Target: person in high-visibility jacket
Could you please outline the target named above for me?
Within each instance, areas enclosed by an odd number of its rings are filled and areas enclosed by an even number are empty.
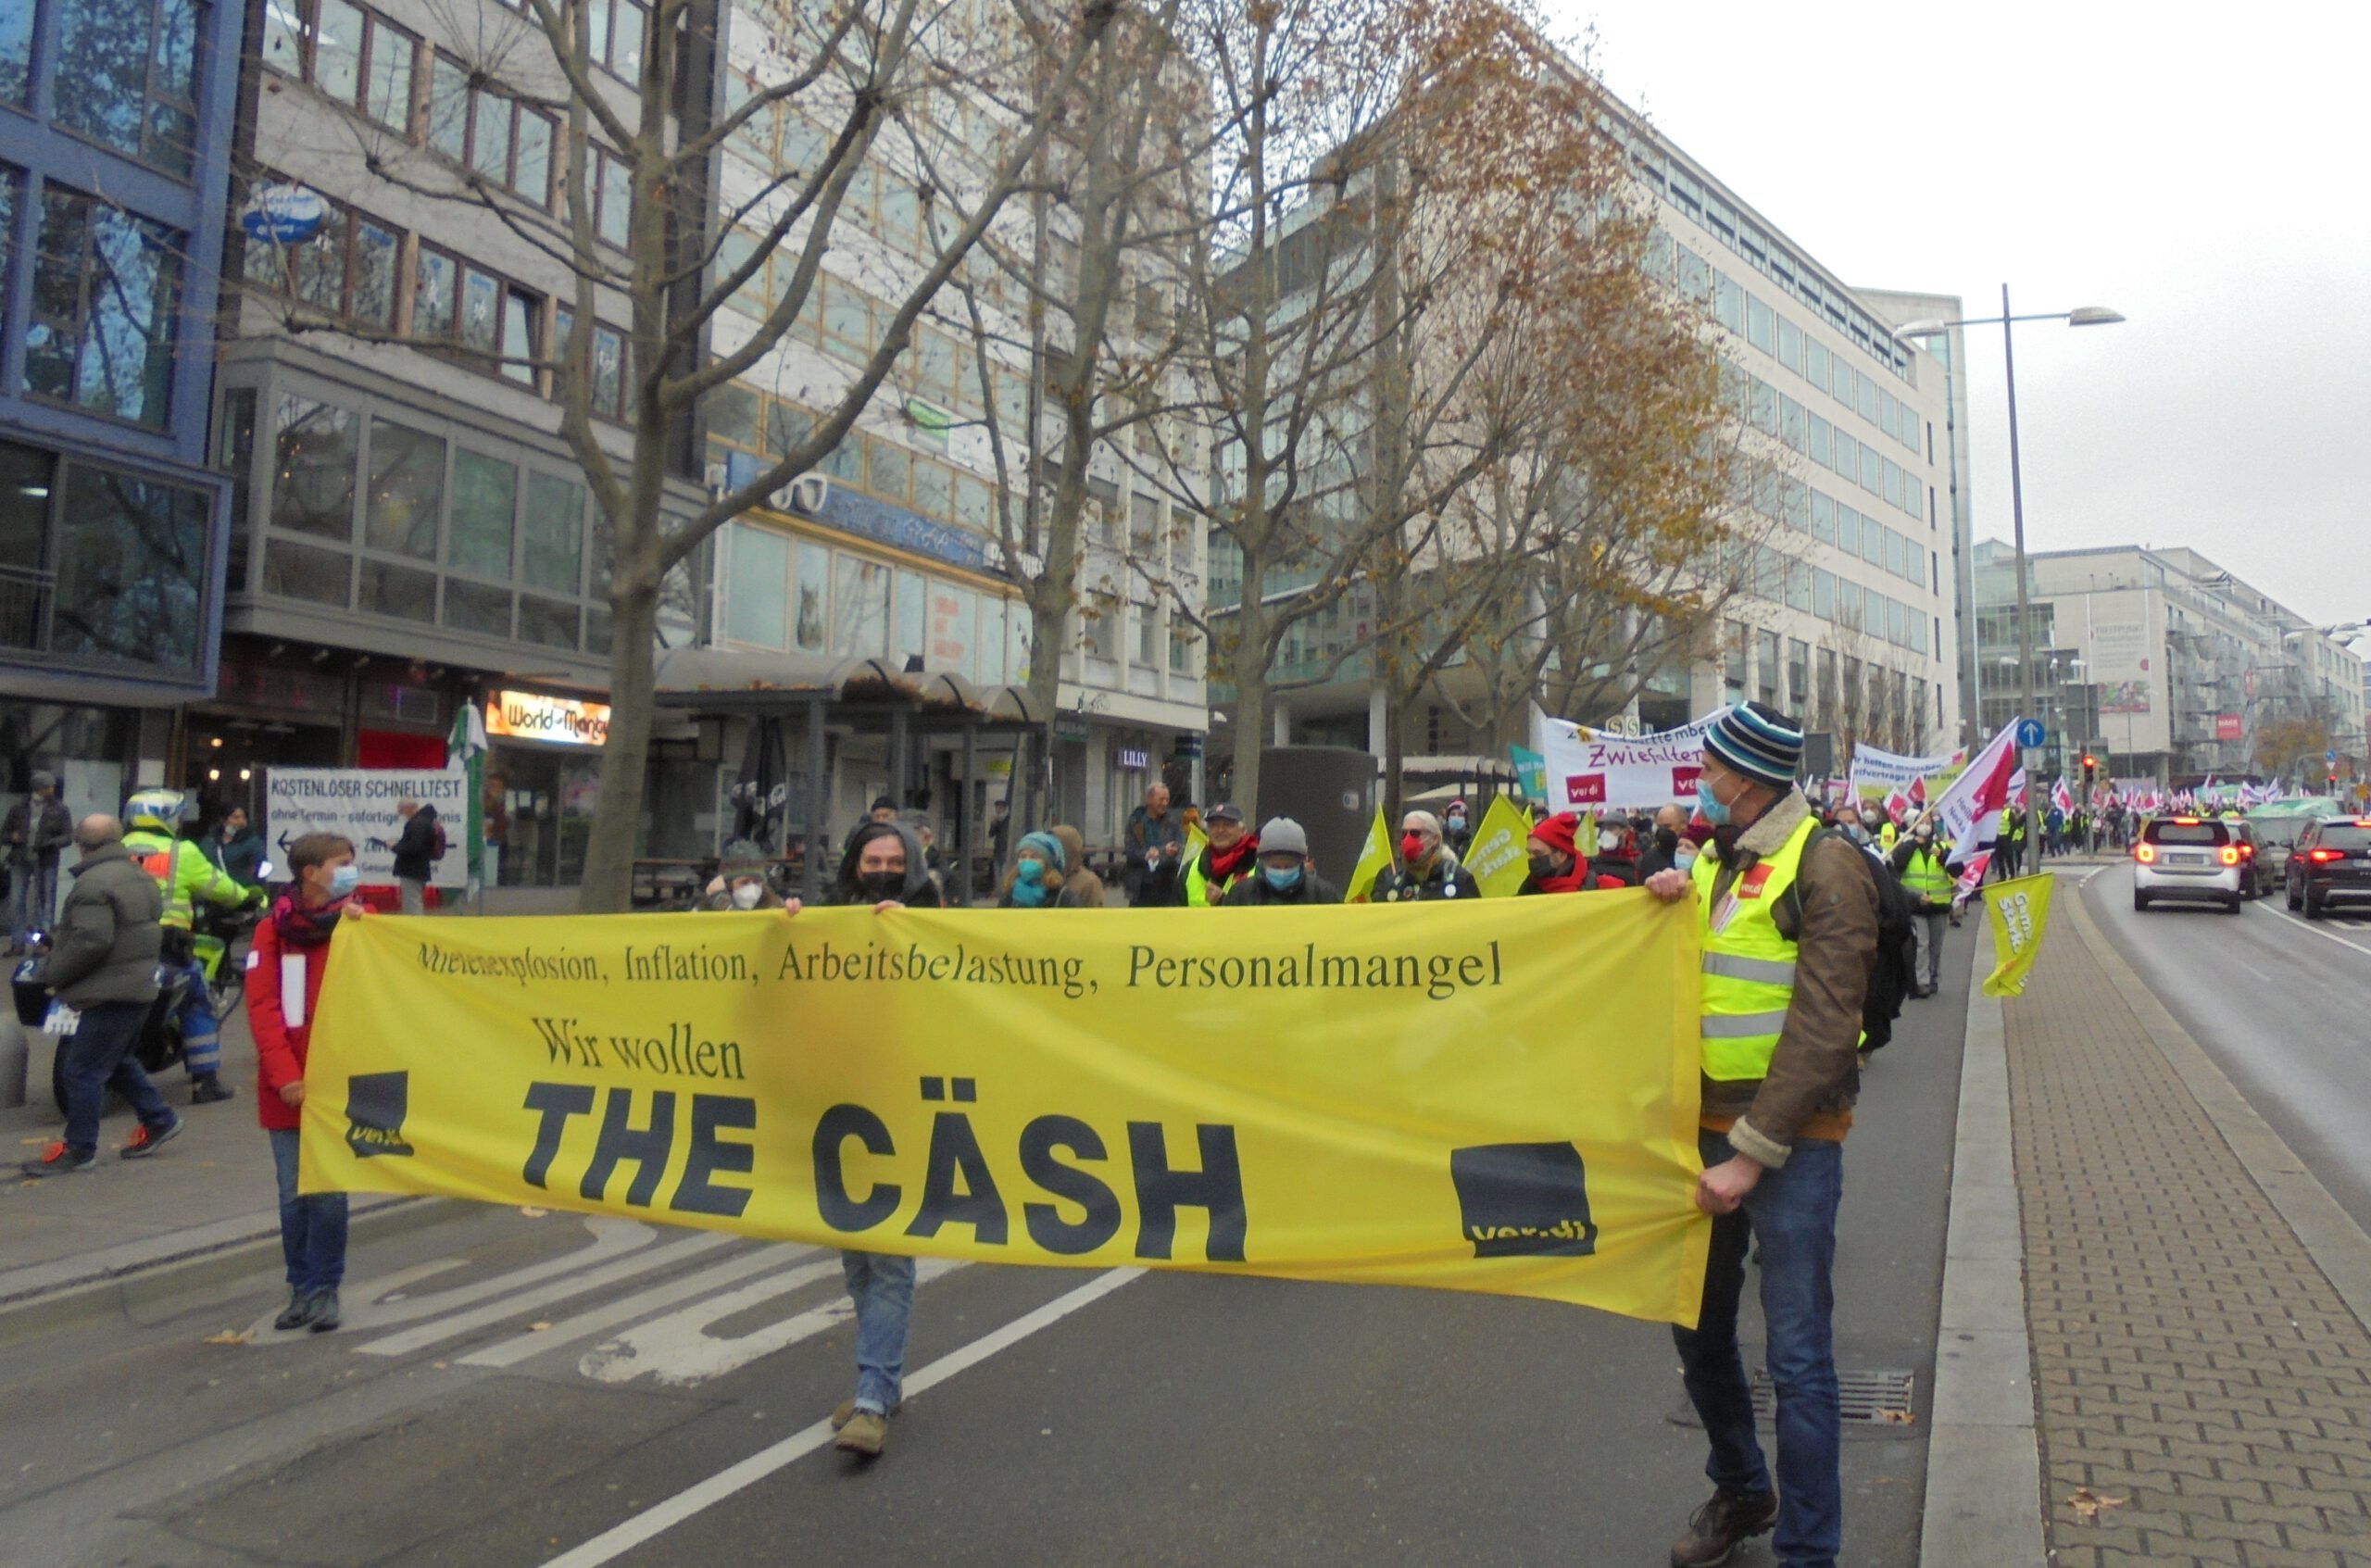
[[[178,1011],[186,1068],[192,1081],[194,1105],[234,1099],[236,1091],[220,1081],[220,1042],[207,979],[194,957],[192,936],[195,904],[201,900],[230,908],[264,904],[269,895],[232,877],[210,861],[199,845],[182,839],[177,830],[189,807],[186,797],[178,790],[153,788],[135,792],[127,806],[124,845],[131,856],[157,879],[164,903],[161,964],[184,968],[190,980]]]
[[[1220,907],[1237,883],[1258,873],[1259,838],[1247,832],[1245,812],[1236,805],[1223,802],[1211,806],[1203,820],[1209,839],[1202,851],[1188,861],[1180,883],[1182,905],[1191,908]]]
[[[1930,997],[1939,990],[1942,943],[1951,915],[1951,897],[1958,880],[1948,868],[1945,847],[1936,842],[1933,821],[1930,817],[1918,820],[1908,837],[1893,851],[1888,862],[1914,908],[1917,948],[1913,970],[1913,997]]]
[[[1800,722],[1750,701],[1716,720],[1704,739],[1697,806],[1714,835],[1689,872],[1663,872],[1648,880],[1648,891],[1667,902],[1693,898],[1700,937],[1701,1173],[1695,1201],[1714,1219],[1698,1326],[1675,1330],[1687,1390],[1708,1435],[1715,1492],[1671,1550],[1679,1568],[1722,1562],[1741,1540],[1775,1527],[1775,1554],[1781,1562],[1834,1562],[1841,1544],[1840,1410],[1833,1350],[1831,1277],[1842,1178],[1841,1150],[1857,1089],[1863,1009],[1879,943],[1878,868],[1845,835],[1820,833],[1809,802],[1794,784],[1804,742]],[[1758,1243],[1769,1372],[1776,1396],[1776,1486],[1762,1451],[1737,1332],[1749,1242]]]

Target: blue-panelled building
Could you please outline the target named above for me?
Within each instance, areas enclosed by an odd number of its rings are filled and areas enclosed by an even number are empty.
[[[133,784],[161,777],[178,707],[211,694],[219,649],[229,483],[207,465],[214,342],[244,8],[233,0],[0,0],[0,802],[21,795],[34,768],[56,773],[74,810],[110,809]]]

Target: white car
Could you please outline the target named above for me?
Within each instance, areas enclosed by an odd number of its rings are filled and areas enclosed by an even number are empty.
[[[2239,912],[2245,895],[2246,866],[2239,834],[2229,822],[2200,817],[2159,817],[2147,822],[2134,849],[2134,907],[2139,911],[2162,899],[2216,902],[2231,914]]]

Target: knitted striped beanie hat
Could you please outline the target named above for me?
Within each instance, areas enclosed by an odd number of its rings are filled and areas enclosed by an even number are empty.
[[[1716,721],[1705,735],[1705,749],[1732,770],[1753,780],[1783,790],[1792,784],[1800,766],[1805,736],[1799,722],[1755,700],[1735,706]]]

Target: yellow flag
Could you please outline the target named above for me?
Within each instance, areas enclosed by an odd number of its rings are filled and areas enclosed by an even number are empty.
[[[1184,1269],[1529,1296],[1692,1325],[1701,1296],[1711,1223],[1698,1211],[1700,940],[1690,909],[1636,891],[1583,898],[1233,910],[1218,921],[1184,909],[998,911],[858,909],[458,921],[389,917],[345,922],[334,938],[306,1071],[301,1189],[413,1193],[561,1209],[828,1247],[1010,1264]]]
[[[1527,818],[1513,804],[1510,797],[1496,796],[1485,812],[1463,859],[1464,867],[1475,879],[1484,897],[1512,897],[1518,893],[1528,872],[1527,846],[1529,828]]]
[[[1208,836],[1198,822],[1188,827],[1184,839],[1183,855],[1179,864],[1181,868],[1191,865],[1199,859],[1208,844]]]
[[[1374,884],[1383,871],[1393,863],[1388,830],[1383,812],[1378,806],[1367,840],[1363,846],[1345,894],[1346,903],[1362,903],[1370,901]]]
[[[1980,986],[1984,995],[1996,997],[2021,996],[2046,934],[2055,877],[2047,872],[2000,882],[1985,890],[1998,962]]]

